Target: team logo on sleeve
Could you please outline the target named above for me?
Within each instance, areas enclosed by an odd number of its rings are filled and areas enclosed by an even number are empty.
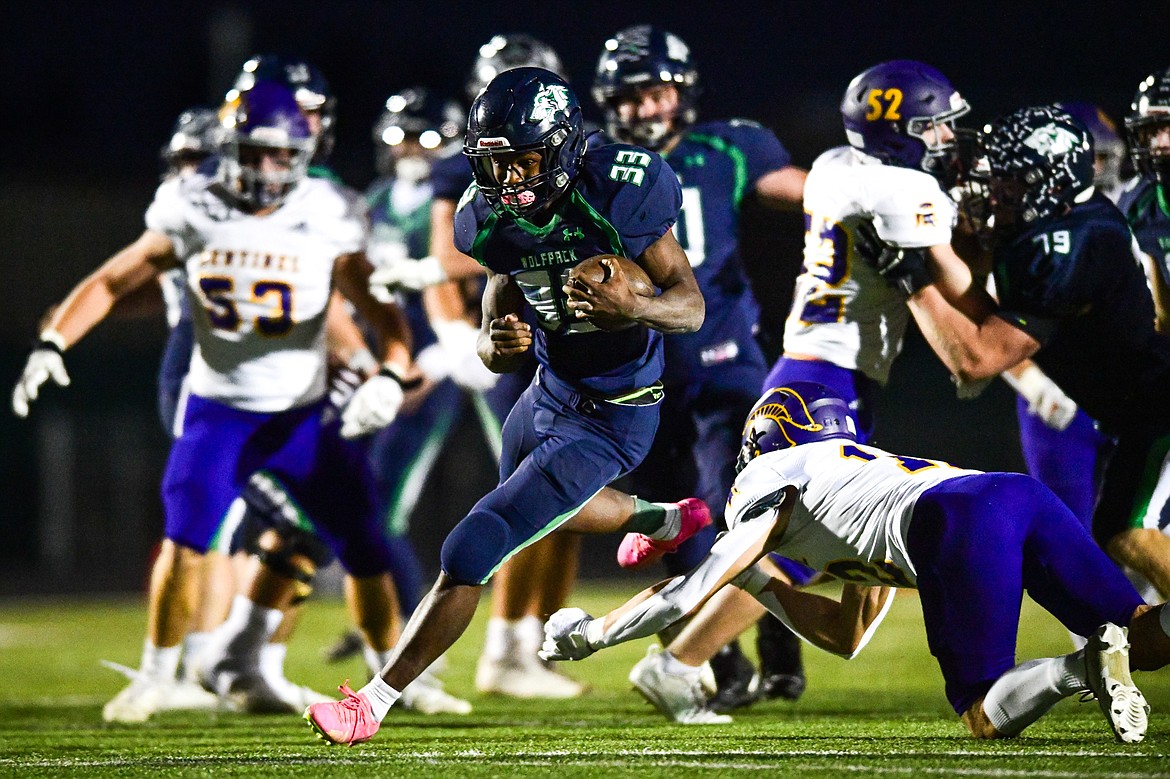
[[[926,202],[919,205],[916,214],[916,227],[934,226],[936,224],[935,213],[935,205],[931,202]]]
[[[540,122],[554,117],[556,113],[567,110],[569,103],[567,88],[559,83],[546,86],[542,86],[535,99],[529,118],[532,122]]]
[[[1023,141],[1024,145],[1034,150],[1038,153],[1049,157],[1063,155],[1073,150],[1077,145],[1079,141],[1076,135],[1065,128],[1052,124],[1048,124],[1032,131],[1028,137]]]

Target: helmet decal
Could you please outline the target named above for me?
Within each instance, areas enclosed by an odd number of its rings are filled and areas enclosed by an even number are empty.
[[[534,100],[533,106],[528,119],[534,122],[540,122],[553,118],[556,112],[565,111],[569,104],[568,90],[566,86],[559,84],[552,84],[546,86],[542,85]]]

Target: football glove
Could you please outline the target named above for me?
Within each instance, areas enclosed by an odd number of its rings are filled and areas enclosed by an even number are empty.
[[[404,398],[404,387],[409,386],[403,380],[397,370],[384,365],[380,372],[363,383],[354,393],[342,413],[341,436],[345,438],[357,438],[379,430],[392,422],[400,409]]]
[[[925,248],[903,248],[890,245],[881,239],[871,221],[866,220],[859,223],[855,230],[857,249],[863,260],[877,271],[890,285],[899,290],[908,297],[933,282],[926,260]]]
[[[593,619],[588,613],[578,608],[563,608],[551,615],[544,626],[544,642],[538,654],[542,659],[550,661],[561,661],[582,660],[597,651],[590,647],[586,637],[586,629]]]
[[[28,416],[30,403],[37,399],[41,385],[50,379],[59,386],[68,386],[71,382],[63,362],[63,342],[60,335],[53,333],[44,333],[29,355],[23,372],[14,389],[12,399],[12,407],[15,414],[23,419]]]
[[[1016,377],[1007,372],[1001,374],[1005,381],[1022,397],[1028,402],[1028,413],[1038,417],[1050,428],[1057,431],[1062,431],[1068,428],[1074,420],[1078,408],[1076,403],[1064,393],[1062,389],[1038,367],[1034,365],[1027,365]]]
[[[449,377],[459,386],[469,390],[481,392],[494,388],[499,376],[489,370],[480,358],[477,349],[478,331],[468,323],[462,320],[451,320],[431,323],[446,357]]]
[[[379,288],[395,291],[402,290],[417,292],[446,280],[447,276],[438,258],[432,255],[421,259],[401,259],[378,268],[370,275],[369,282],[371,290]]]

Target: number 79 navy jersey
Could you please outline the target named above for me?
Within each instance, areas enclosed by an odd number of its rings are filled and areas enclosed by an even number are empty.
[[[536,355],[538,362],[568,381],[598,393],[611,394],[649,385],[660,378],[663,367],[662,335],[641,325],[618,331],[604,331],[589,322],[572,318],[563,289],[570,268],[591,257],[607,252],[635,259],[673,227],[681,206],[681,191],[674,173],[658,155],[635,146],[613,144],[587,150],[581,172],[572,189],[557,203],[551,220],[541,227],[521,218],[499,217],[473,184],[466,190],[457,210],[455,222],[455,246],[493,272],[513,277],[536,316]]]
[[[1153,400],[1170,382],[1170,344],[1155,331],[1153,300],[1135,250],[1134,239],[1120,211],[1102,195],[1095,194],[1085,202],[1076,204],[1068,213],[1035,224],[996,250],[994,275],[1001,308],[997,315],[1033,336],[1042,345],[1033,360],[1092,417],[1114,432],[1127,424],[1140,424],[1147,409],[1143,400]]]

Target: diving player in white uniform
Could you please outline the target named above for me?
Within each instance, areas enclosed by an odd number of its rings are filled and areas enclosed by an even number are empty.
[[[408,333],[399,312],[378,303],[367,291],[369,266],[364,257],[365,226],[359,206],[330,182],[304,178],[314,142],[291,91],[277,83],[261,82],[224,111],[224,150],[216,177],[197,174],[163,183],[146,215],[147,231],[75,288],[52,316],[13,394],[13,408],[23,417],[46,379],[68,384],[62,354],[100,322],[118,301],[161,272],[184,264],[197,337],[181,431],[172,449],[164,478],[165,538],[152,574],[146,643],[138,675],[102,712],[107,720],[140,721],[165,708],[174,691],[180,644],[199,596],[199,569],[204,554],[234,530],[223,523],[226,511],[253,473],[264,469],[311,516],[321,536],[355,577],[362,624],[376,649],[388,650],[393,643],[394,589],[386,573],[388,554],[374,518],[374,490],[361,448],[341,437],[362,435],[392,421],[402,398],[402,372],[409,364]],[[325,420],[325,318],[335,285],[379,331],[384,341],[384,368],[360,387],[339,420]],[[281,621],[281,603],[261,605],[250,601],[231,617],[249,626],[248,637],[258,649]],[[275,571],[289,585],[277,597],[291,598],[298,560],[293,555],[288,569]]]
[[[1147,605],[1061,501],[1039,482],[1022,474],[974,472],[931,460],[902,457],[857,442],[851,410],[830,388],[811,382],[795,382],[767,391],[748,417],[726,516],[731,529],[717,541],[708,557],[691,573],[654,586],[596,621],[579,609],[563,609],[548,620],[543,655],[554,660],[581,659],[602,648],[649,635],[691,614],[726,583],[745,590],[812,643],[852,656],[864,646],[883,613],[880,591],[833,608],[808,596],[800,600],[756,562],[774,551],[851,583],[919,589],[930,651],[938,659],[950,703],[974,737],[1014,737],[1065,696],[1091,689],[1118,741],[1137,742],[1145,736],[1148,708],[1128,669],[1154,670],[1170,663],[1170,613]],[[1069,655],[1015,664],[1015,642],[1023,590],[1072,631],[1090,639],[1087,647]],[[669,671],[676,680],[658,686],[661,699],[652,701],[671,714],[694,704],[678,691],[697,679],[698,668]]]

